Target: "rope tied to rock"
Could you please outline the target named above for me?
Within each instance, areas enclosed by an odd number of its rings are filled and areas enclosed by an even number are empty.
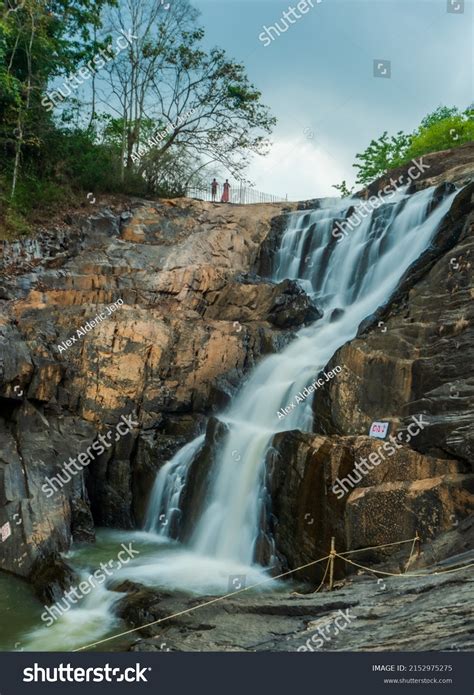
[[[422,540],[419,536],[417,531],[417,535],[415,537],[405,540],[397,542],[394,542],[367,547],[351,551],[345,551],[338,554],[341,556],[363,552],[370,550],[393,546]]]
[[[436,570],[432,572],[420,573],[393,573],[375,569],[369,568],[358,563],[356,563],[341,555],[337,554],[339,558],[347,563],[375,574],[402,578],[423,577],[435,576],[447,573],[452,573],[468,569],[474,567],[474,563],[470,563],[456,568],[444,570]]]
[[[327,574],[333,567],[334,559],[338,558],[351,565],[377,575],[405,578],[435,576],[447,573],[454,573],[474,567],[474,563],[450,569],[423,573],[393,573],[369,568],[353,561],[346,557],[347,555],[412,542],[412,546],[409,559],[406,565],[406,569],[411,559],[416,543],[418,543],[418,555],[420,551],[419,545],[421,540],[417,530],[415,537],[407,540],[378,545],[340,553],[336,552],[334,536],[331,540],[330,554],[273,577],[269,577],[257,583],[212,599],[148,623],[139,627],[130,629],[76,649],[71,651],[75,652],[82,651],[150,627],[205,607],[217,603],[265,584],[282,578],[327,560],[325,571],[321,582],[317,589],[307,594],[299,594],[293,591],[291,595],[301,595],[305,596],[318,593],[324,584]],[[330,579],[330,590],[332,590],[332,583]]]
[[[277,580],[328,559],[329,555],[278,575],[274,577],[270,577],[257,583],[218,597],[197,605],[151,622],[146,624],[109,637],[71,651],[76,652],[91,648],[117,638],[125,636],[132,633],[166,621],[171,619],[194,611],[204,607],[224,600],[241,593],[258,587],[269,582]]]

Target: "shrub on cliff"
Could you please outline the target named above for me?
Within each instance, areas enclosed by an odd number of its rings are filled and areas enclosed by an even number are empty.
[[[406,134],[400,131],[394,136],[389,136],[386,130],[378,140],[372,140],[365,151],[356,155],[357,162],[353,165],[358,171],[357,184],[368,184],[390,170],[429,153],[453,148],[474,140],[474,110],[472,106],[462,112],[455,107],[440,106],[436,110],[425,117],[418,128],[411,134]]]
[[[428,153],[449,149],[474,140],[474,122],[473,117],[474,111],[467,110],[463,113],[450,116],[441,120],[420,128],[412,138],[411,142],[404,155],[404,157],[400,164],[404,163]]]

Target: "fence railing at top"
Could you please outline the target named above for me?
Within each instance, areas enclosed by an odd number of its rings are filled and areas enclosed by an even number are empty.
[[[264,193],[251,188],[240,185],[231,186],[229,193],[229,202],[235,204],[275,203],[286,202],[288,197],[281,197],[276,195]],[[186,197],[213,202],[220,202],[222,197],[223,188],[220,184],[217,193],[213,196],[210,184],[208,188],[197,188],[193,187],[186,189]]]

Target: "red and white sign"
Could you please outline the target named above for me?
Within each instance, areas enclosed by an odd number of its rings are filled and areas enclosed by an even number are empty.
[[[386,437],[388,430],[389,426],[389,422],[372,422],[369,432],[369,436],[382,439]]]
[[[11,534],[11,529],[10,522],[6,522],[3,526],[0,527],[0,532],[1,542],[2,542],[6,541]]]

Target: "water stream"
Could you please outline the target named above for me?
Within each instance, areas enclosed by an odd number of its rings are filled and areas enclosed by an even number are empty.
[[[312,431],[312,397],[300,400],[283,418],[278,412],[296,400],[297,394],[314,381],[340,347],[355,336],[361,322],[389,300],[404,273],[429,245],[452,203],[455,193],[446,194],[443,200],[435,204],[433,188],[410,195],[402,190],[371,213],[339,243],[333,235],[335,220],[344,219],[356,200],[321,200],[317,209],[291,213],[274,264],[272,280],[296,279],[324,312],[323,318],[300,330],[297,336],[282,352],[263,359],[243,384],[230,406],[219,418],[228,428],[210,475],[209,489],[191,538],[186,546],[180,542],[183,494],[191,464],[205,441],[202,435],[186,445],[158,472],[151,495],[143,531],[133,534],[115,531],[115,540],[134,537],[141,550],[140,555],[120,571],[120,577],[150,585],[200,594],[228,592],[232,576],[244,577],[248,585],[267,577],[266,568],[255,563],[255,550],[260,531],[260,519],[266,496],[264,485],[264,460],[276,432],[295,429]],[[23,640],[28,648],[55,649],[91,641],[117,627],[114,609],[118,594],[103,586],[99,593],[84,597],[80,608],[75,608],[50,628],[42,627],[32,632]],[[96,562],[110,554],[110,535],[100,535],[94,550]],[[82,550],[75,558],[74,551],[69,561],[79,567],[81,555],[90,551]],[[89,556],[87,567],[94,566]]]
[[[276,432],[295,429],[312,431],[312,398],[306,398],[295,404],[297,395],[314,380],[339,348],[354,337],[362,320],[388,301],[406,270],[428,246],[452,202],[455,193],[448,194],[441,204],[433,207],[433,188],[411,195],[401,191],[370,214],[345,238],[337,240],[333,234],[335,220],[344,218],[354,200],[322,200],[318,209],[292,213],[276,257],[272,280],[277,281],[287,278],[298,279],[324,313],[323,318],[300,331],[296,339],[284,350],[263,360],[251,374],[227,410],[219,417],[229,428],[211,475],[209,498],[196,525],[190,546],[198,558],[209,557],[250,566],[254,562],[262,505],[266,497],[264,487],[264,460]],[[159,514],[166,519],[180,507],[177,495],[171,497],[167,491],[184,489],[192,457],[187,455],[200,446],[201,438],[189,444],[158,474],[147,519],[147,528],[151,528]],[[278,412],[293,402],[295,406],[284,418]]]

